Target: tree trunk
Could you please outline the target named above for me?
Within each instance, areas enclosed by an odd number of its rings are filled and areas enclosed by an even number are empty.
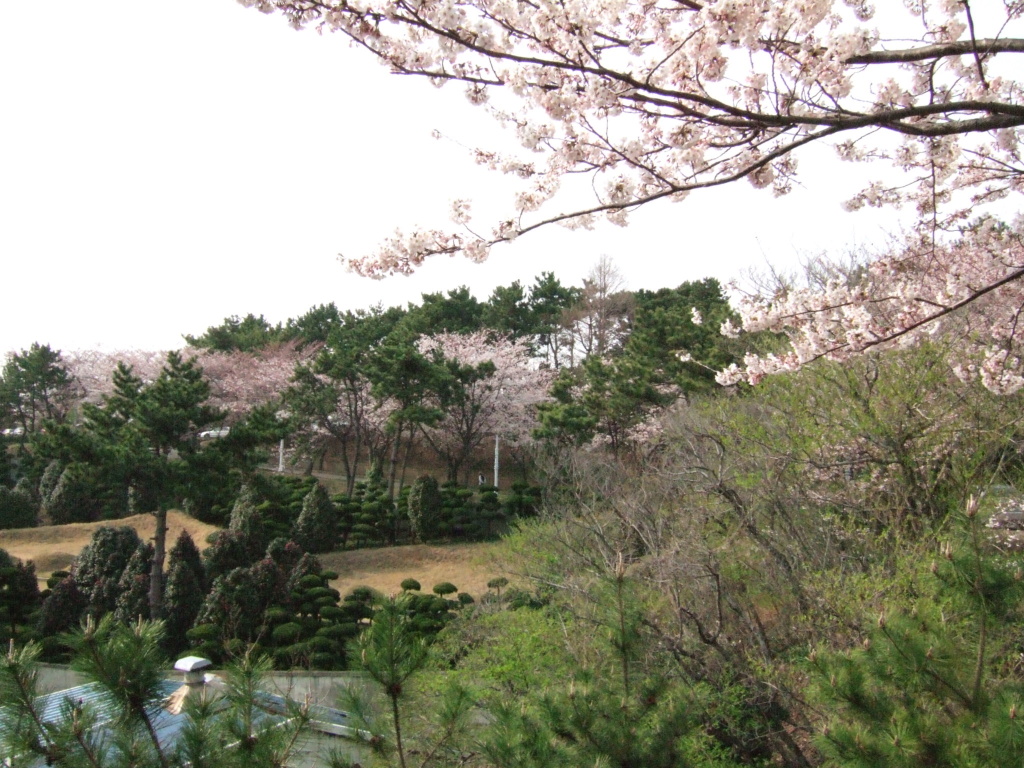
[[[167,525],[167,510],[161,505],[155,513],[156,523],[154,538],[154,553],[150,576],[149,594],[150,618],[155,620],[163,617],[163,567],[165,556]]]
[[[395,437],[391,447],[390,464],[387,491],[389,500],[394,500],[394,495],[395,483],[397,472],[399,446],[404,426],[401,422],[395,432]]]

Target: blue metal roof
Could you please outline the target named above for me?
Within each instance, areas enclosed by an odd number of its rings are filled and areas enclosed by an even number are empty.
[[[91,734],[94,739],[105,741],[113,735],[109,725],[118,715],[119,708],[115,700],[97,684],[91,683],[38,697],[36,701],[44,723],[59,724],[67,715],[70,708],[81,708],[90,712],[96,719],[96,725]],[[175,714],[164,707],[166,700],[183,686],[181,681],[165,680],[159,684],[159,698],[147,710],[162,747],[173,749],[180,738],[183,728],[190,722],[187,713]],[[260,691],[256,702],[255,723],[257,728],[287,721],[289,707],[295,704],[281,696]],[[336,735],[355,735],[346,713],[329,707],[316,705],[308,708],[315,729]],[[24,765],[29,768],[44,766],[42,758]],[[4,723],[0,719],[0,736],[4,729]],[[318,723],[327,724],[327,728],[316,727]],[[0,760],[11,756],[0,754]]]

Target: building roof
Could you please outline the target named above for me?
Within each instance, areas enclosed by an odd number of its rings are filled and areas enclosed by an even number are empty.
[[[39,697],[35,700],[44,723],[58,725],[68,717],[73,709],[86,709],[95,717],[96,723],[92,730],[93,739],[113,741],[113,731],[111,725],[119,710],[112,696],[97,684],[89,683]],[[172,749],[181,739],[183,730],[190,721],[183,705],[186,698],[204,692],[218,693],[224,689],[223,681],[215,675],[205,675],[202,684],[187,685],[175,680],[161,680],[158,690],[159,699],[147,711],[161,745]],[[313,705],[308,707],[311,730],[337,737],[357,737],[361,736],[351,724],[345,712],[325,706]],[[257,728],[286,722],[294,716],[295,703],[282,696],[261,691],[257,698],[256,720],[254,724]],[[41,759],[21,764],[27,768],[43,768],[45,762]],[[4,729],[4,722],[0,719],[0,736]],[[9,756],[0,754],[0,761]]]

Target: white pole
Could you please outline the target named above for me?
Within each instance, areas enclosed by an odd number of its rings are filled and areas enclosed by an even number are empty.
[[[284,469],[284,452],[285,440],[282,438],[279,443],[279,458],[277,471],[283,473]]]
[[[495,434],[494,457],[494,480],[493,484],[497,489],[499,481],[499,468],[500,464],[499,443],[500,438],[498,434]]]

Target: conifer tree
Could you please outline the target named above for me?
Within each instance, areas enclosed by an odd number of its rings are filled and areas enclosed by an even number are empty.
[[[188,644],[186,633],[193,627],[204,600],[204,593],[194,570],[185,559],[175,559],[171,558],[165,593],[165,645],[170,653],[176,654],[185,649]]]
[[[127,526],[111,527],[103,526],[95,532],[90,542],[82,551],[76,560],[73,569],[76,583],[87,597],[89,615],[100,617],[115,610],[120,580],[132,556],[143,544],[134,529]]]
[[[333,549],[337,540],[337,514],[327,492],[318,482],[304,498],[301,512],[294,526],[292,539],[307,552],[312,553],[328,552]]]
[[[182,530],[169,553],[168,560],[169,565],[182,561],[193,573],[201,589],[205,584],[205,573],[201,554],[187,530]]]
[[[942,545],[929,574],[922,572],[914,584],[922,599],[910,608],[891,607],[881,612],[859,648],[842,652],[811,653],[817,692],[828,717],[817,741],[832,767],[879,765],[913,768],[940,765],[967,765],[989,768],[1024,765],[1024,685],[1014,673],[1007,674],[1006,664],[1018,643],[1016,628],[1024,594],[1020,557],[988,551],[978,516],[978,501],[970,499],[963,527]]]
[[[11,556],[7,551],[0,549],[0,642],[6,642],[19,636],[21,630],[29,621],[32,614],[39,608],[40,597],[34,564],[30,562],[24,563],[20,560]]]
[[[21,488],[12,489],[0,484],[0,529],[21,528],[33,527],[37,524],[38,507],[33,501],[31,496]],[[0,447],[0,454],[4,453]]]
[[[118,582],[118,593],[115,603],[114,615],[116,620],[125,624],[149,618],[149,581],[154,547],[148,543],[142,543],[136,549],[125,568]]]

